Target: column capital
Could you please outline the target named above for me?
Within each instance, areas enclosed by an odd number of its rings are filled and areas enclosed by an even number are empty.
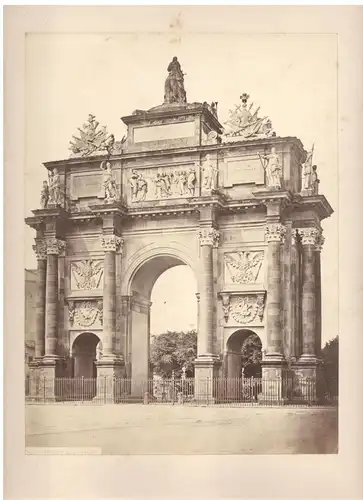
[[[108,251],[115,252],[119,250],[122,252],[124,240],[120,237],[115,235],[107,235],[105,236],[101,236],[101,245],[104,251]]]
[[[307,227],[309,228],[301,228],[297,230],[299,235],[301,239],[301,244],[304,246],[311,245],[315,246],[317,245],[319,240],[320,240],[321,232],[317,228],[311,227]]]
[[[279,223],[270,223],[266,225],[265,230],[265,241],[269,243],[270,242],[283,242],[284,240],[285,235],[286,231],[286,227],[283,225]]]
[[[321,252],[323,246],[325,241],[325,237],[321,234],[323,233],[321,232],[317,239],[316,246],[317,247],[315,247],[318,252]]]
[[[220,237],[220,233],[215,228],[209,227],[208,228],[204,228],[200,229],[198,234],[201,247],[202,246],[211,246],[218,247],[218,245]]]
[[[47,255],[58,255],[62,253],[64,251],[66,246],[65,241],[57,239],[58,238],[50,238],[46,240]]]
[[[37,240],[36,238],[35,243],[32,247],[34,252],[35,252],[37,261],[46,260],[47,258],[47,245],[45,240],[41,239]]]

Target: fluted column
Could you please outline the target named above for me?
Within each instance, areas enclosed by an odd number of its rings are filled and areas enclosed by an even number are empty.
[[[52,237],[46,241],[47,258],[46,271],[46,300],[45,341],[45,357],[57,357],[58,330],[58,256],[65,248],[65,242]]]
[[[214,294],[213,271],[213,247],[218,245],[219,237],[219,232],[213,228],[202,228],[199,233],[199,237],[201,249],[200,251],[201,267],[201,286],[199,304],[199,320],[198,343],[198,356],[202,354],[212,354],[213,348],[213,327],[214,323],[213,319],[214,309]]]
[[[265,233],[265,239],[268,244],[268,276],[267,305],[266,309],[267,313],[267,335],[266,358],[278,361],[283,359],[283,337],[281,317],[282,303],[281,276],[281,244],[287,229],[282,224],[276,223],[270,223],[266,226]]]
[[[47,253],[46,248],[46,242],[43,240],[36,240],[36,244],[32,247],[36,254],[37,262],[37,281],[36,300],[35,323],[36,334],[35,343],[35,358],[40,358],[44,356],[45,342],[45,310],[46,288]]]
[[[316,244],[320,235],[320,231],[315,228],[303,228],[298,230],[301,239],[302,249],[302,350],[301,361],[312,361],[316,359]]]
[[[114,357],[115,355],[113,347],[113,343],[116,333],[116,252],[121,248],[123,241],[119,236],[113,235],[101,236],[101,245],[105,252],[104,261],[104,277],[103,300],[103,359],[106,358]]]

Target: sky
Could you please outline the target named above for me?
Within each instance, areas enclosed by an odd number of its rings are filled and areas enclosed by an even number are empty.
[[[269,116],[278,136],[297,136],[308,150],[315,143],[314,163],[318,165],[321,192],[325,195],[335,211],[334,215],[322,223],[326,240],[322,254],[323,306],[323,343],[338,334],[338,285],[337,281],[338,249],[337,88],[337,48],[335,35],[264,35],[198,34],[184,33],[175,26],[173,31],[160,34],[26,34],[26,147],[25,170],[25,216],[30,215],[32,209],[39,208],[39,196],[42,180],[47,178],[42,162],[68,158],[69,140],[91,113],[120,140],[126,131],[120,117],[131,114],[134,109],[148,109],[162,103],[167,66],[173,56],[177,56],[185,73],[185,83],[188,102],[218,101],[220,122],[227,120],[229,110],[239,103],[239,96],[246,91],[260,108],[260,114]],[[152,297],[152,334],[168,328],[183,329],[196,322],[195,280],[188,268],[180,266],[166,272],[156,283]],[[25,227],[25,268],[34,268],[36,263],[32,248],[33,230]],[[182,273],[184,282],[190,285],[174,300],[170,293],[178,273]]]

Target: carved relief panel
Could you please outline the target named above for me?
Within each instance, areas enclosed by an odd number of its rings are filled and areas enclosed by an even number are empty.
[[[261,269],[263,263],[264,255],[264,251],[242,251],[240,252],[232,252],[224,254],[224,270],[225,284],[250,284],[263,281]]]
[[[103,305],[102,301],[68,301],[68,316],[69,324],[72,329],[86,329],[91,327],[95,329],[101,329],[103,324]]]
[[[131,203],[136,203],[146,201],[162,200],[193,197],[198,195],[199,179],[199,165],[192,163],[187,163],[174,166],[166,166],[150,168],[134,169],[129,171],[128,176],[128,183]]]
[[[98,290],[102,290],[103,286],[103,261],[87,260],[77,261],[71,262],[70,266],[71,274],[71,290],[85,291]]]
[[[259,324],[263,321],[265,305],[265,292],[255,294],[233,295],[226,293],[221,294],[223,313],[225,323],[231,323],[244,325],[253,324]]]

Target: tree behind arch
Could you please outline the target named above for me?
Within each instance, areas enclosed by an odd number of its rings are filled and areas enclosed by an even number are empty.
[[[247,377],[261,377],[262,375],[261,363],[262,359],[262,344],[260,339],[258,335],[254,334],[249,335],[243,343],[241,348],[242,362],[243,375]]]
[[[171,377],[173,370],[176,377],[181,375],[183,366],[186,368],[186,376],[191,378],[194,374],[194,361],[197,356],[197,333],[195,329],[187,332],[168,331],[158,336],[152,336],[150,348],[150,360],[154,370],[154,373],[163,377]]]

